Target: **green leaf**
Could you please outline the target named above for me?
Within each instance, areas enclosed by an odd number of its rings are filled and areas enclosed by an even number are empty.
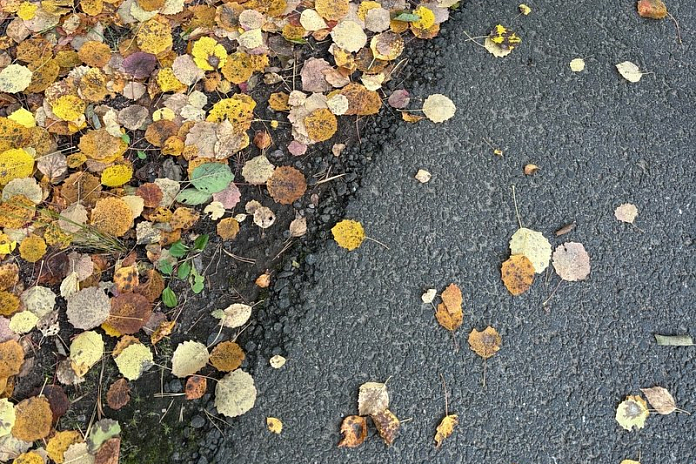
[[[201,292],[204,288],[205,283],[205,279],[202,275],[196,274],[192,283],[191,284],[191,288],[193,292],[197,294]]]
[[[693,346],[694,344],[693,339],[688,335],[677,335],[671,336],[655,334],[655,337],[658,345],[667,346]]]
[[[121,135],[121,140],[128,144],[130,144],[131,140],[130,136],[126,133],[125,133]]]
[[[137,153],[137,157],[142,160],[144,160],[147,158],[147,154],[142,150],[138,150]]]
[[[178,302],[177,296],[168,285],[162,292],[162,300],[165,305],[170,308],[177,306]]]
[[[159,268],[162,273],[166,275],[171,275],[173,271],[173,267],[171,263],[167,261],[163,260],[159,260]]]
[[[112,438],[120,434],[121,430],[119,423],[117,421],[109,419],[101,419],[93,424],[90,433],[86,439],[89,453],[96,453],[103,443]]]
[[[406,22],[412,22],[417,21],[421,19],[420,16],[416,14],[403,12],[399,14],[392,18],[394,20]]]
[[[200,191],[209,194],[217,193],[223,190],[233,181],[234,177],[228,164],[214,163],[205,163],[195,168],[190,177],[190,182]]]
[[[179,266],[177,270],[177,276],[180,280],[184,280],[189,276],[191,269],[191,264],[188,262],[184,262],[179,265]]]
[[[203,251],[206,247],[209,241],[209,236],[208,234],[205,234],[201,235],[195,240],[193,248],[194,250]]]
[[[169,250],[170,254],[174,257],[177,258],[181,258],[185,256],[188,252],[189,248],[185,245],[184,245],[180,240],[174,243],[173,243]]]
[[[176,201],[188,205],[200,205],[208,202],[212,197],[212,196],[204,192],[198,190],[194,188],[189,188],[183,190],[179,192],[176,198]]]

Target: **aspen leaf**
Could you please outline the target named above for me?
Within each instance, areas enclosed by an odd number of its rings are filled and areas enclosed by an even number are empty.
[[[349,0],[317,0],[315,3],[315,8],[318,14],[324,19],[332,21],[337,21],[339,20],[348,14],[350,8],[350,4]]]
[[[427,290],[422,294],[421,299],[423,303],[428,304],[432,303],[437,294],[437,290],[433,288]]]
[[[15,423],[16,417],[14,406],[8,399],[4,398],[0,400],[0,437],[10,434],[11,431]]]
[[[155,19],[151,19],[140,24],[136,37],[136,42],[141,51],[155,55],[157,55],[171,48],[173,42],[172,31],[168,21],[159,21]]]
[[[621,205],[616,208],[614,214],[617,220],[624,222],[633,224],[638,214],[638,210],[636,206],[630,203],[626,203]]]
[[[123,236],[132,227],[133,223],[132,212],[128,204],[119,198],[112,197],[108,197],[97,201],[95,207],[91,213],[91,224],[98,230],[103,233],[117,237]]]
[[[95,464],[94,456],[89,453],[87,444],[83,442],[79,442],[70,445],[64,453],[64,462],[71,464]]]
[[[52,425],[53,414],[51,410],[49,401],[44,396],[34,396],[26,399],[17,404],[14,409],[16,418],[12,433],[14,437],[24,441],[31,442],[45,438],[49,435]]]
[[[221,324],[226,327],[235,328],[243,326],[249,319],[252,311],[252,307],[248,305],[239,303],[233,303],[223,310],[217,310],[213,311],[212,316],[221,320]]]
[[[20,311],[12,316],[10,320],[9,327],[11,330],[17,334],[22,334],[29,333],[35,327],[39,320],[39,318],[35,315],[29,311]]]
[[[342,435],[342,440],[338,443],[338,447],[354,448],[359,446],[364,442],[367,437],[367,421],[366,417],[356,415],[352,415],[344,418],[342,422],[340,431]]]
[[[453,117],[456,111],[456,107],[452,101],[446,96],[439,94],[433,94],[426,99],[423,105],[423,112],[428,119],[436,123],[441,123]]]
[[[280,355],[275,355],[269,360],[269,364],[275,369],[279,369],[282,368],[285,364],[287,359]]]
[[[210,364],[218,370],[222,372],[230,372],[240,367],[246,356],[237,343],[230,341],[224,341],[215,346],[212,351],[209,360]]]
[[[331,230],[333,236],[338,245],[351,251],[359,247],[365,239],[365,234],[361,223],[353,220],[341,220]]]
[[[444,440],[450,436],[453,432],[455,427],[458,423],[458,416],[455,414],[451,414],[445,416],[437,427],[435,436],[434,441],[435,439],[436,448],[439,448]]]
[[[125,184],[131,180],[133,172],[133,168],[127,164],[117,164],[119,165],[108,166],[101,174],[101,183],[108,187],[119,187]]]
[[[269,193],[277,203],[289,205],[302,197],[306,190],[307,186],[305,176],[298,170],[292,167],[286,166],[276,168],[267,182],[267,186]]]
[[[11,376],[16,375],[20,372],[21,367],[24,360],[25,353],[21,345],[15,340],[11,339],[0,344],[0,378],[7,378]]]
[[[367,37],[362,27],[356,22],[349,20],[343,20],[331,30],[331,36],[334,43],[342,49],[349,52],[357,52],[365,46],[367,42]]]
[[[105,322],[105,325],[121,334],[133,334],[138,332],[147,322],[152,314],[152,305],[144,295],[133,293],[123,293],[118,296],[111,299],[109,315]]]
[[[640,81],[643,74],[640,69],[637,65],[629,61],[625,61],[616,65],[618,72],[627,80],[632,83],[636,83]]]
[[[441,296],[443,302],[438,305],[435,315],[437,320],[441,326],[448,330],[453,331],[457,329],[463,323],[462,298],[462,292],[456,284],[450,284],[443,292]]]
[[[313,142],[320,142],[328,140],[337,132],[337,120],[335,115],[327,108],[321,108],[316,110],[315,110],[305,117],[303,121],[309,137]]]
[[[371,40],[370,47],[376,59],[389,61],[394,60],[400,56],[404,49],[404,42],[400,35],[390,31],[386,31],[376,35]],[[389,104],[396,108],[404,108],[408,103],[409,98],[407,92],[403,90],[396,90],[389,99]],[[399,106],[394,106],[395,102]]]
[[[575,242],[568,242],[558,246],[553,253],[553,265],[555,270],[562,279],[568,281],[577,281],[584,280],[590,275],[590,258],[583,245]]]
[[[276,217],[272,210],[271,211],[269,207],[261,206],[254,211],[253,216],[253,222],[258,226],[264,229],[268,228],[275,223]]]
[[[385,384],[376,382],[366,382],[360,386],[358,400],[358,413],[362,416],[377,414],[387,409],[389,405],[389,395]]]
[[[0,72],[0,92],[16,93],[24,91],[31,83],[33,73],[26,66],[15,64],[10,64],[1,71]]]
[[[153,355],[150,348],[140,343],[134,343],[123,349],[114,359],[120,373],[128,380],[137,380],[147,370],[154,365]]]
[[[266,183],[273,173],[276,167],[262,154],[247,161],[242,169],[242,175],[247,182],[253,185],[258,185]]]
[[[31,234],[23,239],[19,247],[21,258],[31,263],[34,263],[40,260],[46,253],[47,247],[44,239],[34,234]]]
[[[396,415],[388,409],[383,410],[385,411],[370,415],[371,418],[377,429],[380,436],[384,441],[387,446],[389,446],[393,443],[400,428],[400,422]]]
[[[534,268],[535,273],[542,273],[548,266],[552,251],[549,241],[539,232],[524,228],[520,228],[512,236],[509,244],[512,255],[524,255],[530,260]]]
[[[90,454],[94,454],[106,441],[118,435],[121,431],[120,425],[117,421],[109,419],[102,419],[95,422],[92,426],[89,434],[86,438],[86,443]]]
[[[649,415],[649,413],[646,401],[639,396],[633,396],[629,395],[617,407],[615,419],[623,428],[629,431],[634,427],[639,430],[645,426],[645,421]]]
[[[201,398],[205,394],[207,390],[207,381],[206,377],[198,375],[193,375],[187,379],[185,387],[185,396],[187,400],[192,400]]]
[[[640,464],[640,462],[639,461],[631,460],[622,460],[620,464]]]
[[[231,240],[235,238],[238,233],[240,229],[239,222],[234,218],[225,218],[218,222],[216,229],[217,233],[222,240]]]
[[[252,376],[241,369],[238,369],[224,376],[217,384],[215,394],[215,406],[218,412],[228,417],[237,417],[249,411],[254,405],[256,399],[257,391]]]
[[[207,364],[209,358],[209,354],[205,345],[199,342],[193,341],[187,341],[178,345],[172,356],[172,374],[180,378],[189,376],[195,374]]]
[[[468,340],[471,349],[484,359],[488,359],[500,350],[502,342],[502,338],[493,327],[488,326],[487,328],[480,332],[473,328],[469,335]]]
[[[421,169],[419,169],[414,177],[420,182],[423,183],[428,183],[432,176],[431,173],[425,170]]]
[[[14,179],[27,177],[31,175],[34,167],[34,159],[28,152],[23,149],[11,149],[0,153],[0,187],[4,186]]]
[[[266,419],[267,427],[269,431],[276,434],[280,434],[281,433],[283,428],[283,424],[280,419],[273,417],[267,417]]]
[[[208,215],[208,217],[214,221],[218,220],[224,216],[226,210],[222,203],[218,201],[213,201],[204,208],[204,213]],[[219,236],[219,231],[218,234]]]
[[[89,287],[75,292],[67,297],[67,313],[68,321],[76,328],[86,330],[94,328],[106,321],[109,315],[111,305],[108,297],[100,287]]]
[[[79,377],[83,377],[91,367],[100,360],[104,353],[104,341],[99,333],[92,331],[88,331],[80,334],[74,338],[70,346],[70,359],[72,367],[75,372]]]
[[[504,262],[501,267],[501,277],[507,289],[512,295],[517,296],[527,291],[533,283],[535,271],[532,262],[525,255],[512,255],[509,259]]]
[[[110,408],[114,410],[118,410],[127,405],[130,400],[130,387],[127,380],[124,377],[116,381],[112,384],[107,392],[106,399],[107,397],[107,403]]]
[[[82,435],[77,431],[70,430],[64,431],[57,432],[49,439],[46,447],[46,451],[49,458],[59,464],[64,463],[64,454],[71,445],[82,441]]]
[[[532,10],[528,5],[524,4],[520,4],[518,7],[520,14],[524,15],[525,16],[529,15],[532,11]]]
[[[677,410],[675,400],[668,390],[662,387],[657,386],[650,388],[641,388],[641,390],[646,397],[651,406],[661,415],[667,415]]]

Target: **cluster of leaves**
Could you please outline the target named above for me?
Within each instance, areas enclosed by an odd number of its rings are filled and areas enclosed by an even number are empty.
[[[341,425],[342,439],[337,446],[353,448],[359,446],[367,439],[368,429],[368,416],[386,445],[390,446],[395,440],[401,425],[400,419],[389,409],[389,395],[387,390],[386,383],[368,382],[360,385],[358,399],[358,415],[350,415],[345,417]]]
[[[677,408],[675,400],[668,390],[663,387],[656,386],[651,388],[642,388],[641,391],[647,399],[647,403],[640,395],[629,395],[618,405],[615,418],[619,425],[626,430],[631,431],[633,428],[638,429],[644,428],[646,419],[651,415],[648,407],[648,403],[652,406],[654,411],[661,415],[668,415],[674,412],[681,412],[689,414],[685,411]]]

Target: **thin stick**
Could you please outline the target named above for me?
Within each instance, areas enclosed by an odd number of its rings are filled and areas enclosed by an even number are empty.
[[[366,240],[370,240],[377,243],[381,245],[388,250],[390,250],[390,248],[385,244],[381,242],[380,241],[370,237],[365,237]]]
[[[439,376],[440,375],[442,381],[443,389],[445,400],[445,416],[448,416],[448,394],[444,377],[440,372]]]
[[[554,295],[560,286],[563,281],[562,278],[557,285],[546,300],[542,303],[542,306],[548,311],[547,307],[548,303]]]
[[[668,12],[669,13],[667,13],[669,17],[675,24],[677,35],[677,40],[679,44],[683,44],[682,38],[681,37],[680,28],[679,24],[672,14]]]
[[[162,422],[162,421],[167,414],[171,408],[174,402],[174,399],[172,399],[169,405],[162,416],[161,417],[159,421],[160,425]]]
[[[336,179],[343,177],[347,174],[345,173],[337,175],[336,175],[322,180],[315,183],[317,184],[314,185],[320,185],[324,183],[329,182]]]
[[[483,364],[483,368],[482,385],[485,390],[486,387],[486,375],[487,365],[487,361],[484,357]]]
[[[517,202],[516,200],[516,196],[515,185],[512,185],[512,192],[513,200],[517,217],[520,229],[521,228],[523,228]]]
[[[466,31],[463,31],[463,32],[468,38],[469,39],[466,41],[471,41],[477,45],[485,49],[485,46],[476,41],[476,39],[485,38],[485,36],[475,37],[470,36]]]
[[[229,256],[236,260],[250,264],[255,264],[256,260],[239,256],[236,255],[223,249],[222,251]]]

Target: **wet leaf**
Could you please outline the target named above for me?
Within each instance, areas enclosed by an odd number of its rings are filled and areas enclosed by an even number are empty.
[[[368,382],[361,385],[359,389],[358,406],[359,415],[363,416],[377,414],[387,409],[389,405],[389,397],[385,383],[372,382]]]
[[[512,295],[517,296],[527,291],[531,286],[533,282],[535,273],[534,267],[531,261],[525,255],[513,255],[501,265],[501,277],[507,289]]]
[[[454,430],[454,428],[458,423],[458,416],[455,414],[451,414],[445,416],[437,427],[435,436],[434,441],[435,439],[436,448],[439,448],[442,444],[442,442],[452,434]]]
[[[675,400],[668,390],[662,387],[657,386],[650,388],[641,388],[641,390],[646,397],[651,406],[661,415],[667,415],[677,410]]]
[[[649,413],[646,401],[639,396],[633,396],[629,395],[621,402],[617,408],[615,419],[623,428],[629,431],[633,428],[640,429],[644,427],[645,421],[649,415]]]
[[[469,335],[468,340],[471,349],[484,359],[488,359],[500,350],[502,343],[502,338],[493,327],[488,326],[487,328],[480,332],[473,328]]]
[[[342,422],[340,431],[342,435],[342,440],[338,443],[338,447],[354,448],[360,446],[365,440],[367,436],[367,421],[365,417],[354,415],[346,416]]]

